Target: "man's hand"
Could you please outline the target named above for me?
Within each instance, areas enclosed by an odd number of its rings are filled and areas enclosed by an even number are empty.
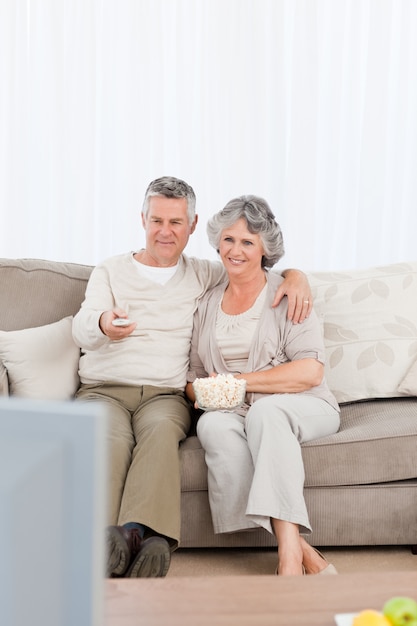
[[[313,301],[311,289],[307,277],[302,271],[294,269],[289,269],[282,272],[284,280],[277,290],[275,296],[272,306],[277,306],[283,297],[287,295],[288,303],[288,312],[287,317],[295,324],[302,323],[309,315],[313,306]]]
[[[99,321],[100,328],[104,334],[108,336],[112,340],[120,340],[130,335],[136,327],[138,323],[133,322],[127,326],[122,327],[120,326],[114,326],[112,323],[114,319],[119,318],[127,319],[127,313],[118,307],[113,310],[103,312]]]

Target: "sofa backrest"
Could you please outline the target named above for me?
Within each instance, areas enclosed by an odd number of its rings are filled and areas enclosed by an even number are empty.
[[[8,259],[2,258],[0,262],[0,330],[20,330],[26,328],[31,328],[55,322],[67,316],[76,314],[80,307],[83,300],[87,283],[92,270],[92,266],[37,259]]]
[[[412,262],[343,272],[316,272],[309,275],[314,298],[315,309],[322,321],[326,354],[326,376],[328,384],[340,403],[374,398],[397,397],[416,394],[417,344],[417,263]],[[84,298],[87,283],[93,267],[85,265],[36,259],[0,259],[0,330],[9,331],[33,328],[56,322],[77,313]],[[411,377],[412,386],[403,383]]]

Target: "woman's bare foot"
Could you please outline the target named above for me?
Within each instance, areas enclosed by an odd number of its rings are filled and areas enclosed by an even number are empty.
[[[303,575],[305,572],[303,565],[298,562],[290,563],[283,563],[279,559],[278,563],[277,574],[281,576],[296,576]]]
[[[278,550],[278,566],[277,571],[278,575],[288,575],[295,576],[304,574],[304,569],[302,561],[303,559],[303,553],[301,548],[301,544],[297,541],[290,544],[281,543],[281,546]]]
[[[307,543],[304,538],[300,537],[300,544],[302,551],[303,556],[302,561],[304,567],[307,574],[318,574],[324,570],[330,565],[325,558],[314,548]]]
[[[294,523],[275,518],[271,518],[271,522],[278,544],[278,566],[276,571],[277,575],[294,576],[304,575],[305,571],[303,563],[304,556],[303,545],[300,540],[299,527]]]

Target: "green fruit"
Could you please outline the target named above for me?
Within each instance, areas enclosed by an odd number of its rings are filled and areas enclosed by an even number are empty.
[[[383,607],[383,613],[389,620],[393,626],[417,626],[417,603],[414,599],[407,597],[393,597],[386,602]]]

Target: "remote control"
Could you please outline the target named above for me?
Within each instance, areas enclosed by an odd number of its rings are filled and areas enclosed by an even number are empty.
[[[122,318],[117,318],[112,321],[113,326],[122,327],[132,324],[132,321],[128,319]]]

